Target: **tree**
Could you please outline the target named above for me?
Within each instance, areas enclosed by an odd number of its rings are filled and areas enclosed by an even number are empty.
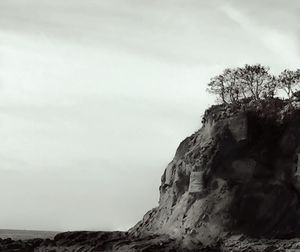
[[[275,95],[277,86],[276,78],[269,73],[269,68],[258,64],[256,65],[246,65],[241,68],[225,69],[222,74],[219,75],[212,78],[208,85],[208,91],[219,96],[219,97],[223,103],[238,103],[242,99],[251,98],[255,100],[259,100],[263,98],[272,97]]]
[[[300,86],[300,69],[293,71],[287,69],[280,73],[280,74],[277,79],[278,83],[278,87],[284,91],[287,95],[289,99],[293,96],[294,93],[298,91],[298,89]]]
[[[240,84],[240,86],[246,94],[245,96],[249,97],[249,96],[255,100],[259,100],[266,97],[274,97],[277,85],[274,75],[273,77],[269,72],[269,67],[266,67],[259,64],[254,65],[246,65],[242,68],[238,68]]]
[[[275,95],[277,91],[278,85],[278,83],[275,76],[272,76],[271,80],[268,82],[264,83],[264,88],[263,95],[262,95],[264,99],[269,98],[274,98]]]
[[[224,103],[228,103],[227,99],[226,98],[226,85],[224,80],[224,76],[223,75],[219,75],[214,77],[213,77],[208,84],[208,86],[207,91],[210,93],[215,94],[220,97],[221,101]]]
[[[237,70],[235,69],[225,69],[222,74],[216,76],[212,78],[208,84],[208,89],[207,87],[208,92],[213,93],[211,94],[216,94],[223,103],[234,103],[238,101],[240,97],[240,90],[238,82],[238,77]]]

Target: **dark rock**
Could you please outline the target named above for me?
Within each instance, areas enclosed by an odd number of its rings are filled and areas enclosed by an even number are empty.
[[[145,235],[152,233],[167,234],[177,238],[187,235],[187,230],[193,230],[193,235],[204,244],[213,244],[218,237],[223,237],[226,232],[237,232],[248,236],[285,238],[300,235],[300,225],[299,220],[300,205],[298,189],[300,180],[295,175],[295,169],[297,162],[297,155],[300,150],[300,119],[298,111],[283,112],[286,102],[275,98],[268,102],[254,101],[248,105],[226,108],[221,105],[214,106],[205,112],[203,127],[181,143],[172,162],[168,165],[161,185],[159,205],[151,216],[146,216],[129,232]],[[194,176],[194,171],[203,171],[203,183],[196,188],[203,188],[203,193],[196,193],[189,191],[189,176]],[[225,116],[224,110],[232,113]],[[180,189],[175,185],[180,185]]]

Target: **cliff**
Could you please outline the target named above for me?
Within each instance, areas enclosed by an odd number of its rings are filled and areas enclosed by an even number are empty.
[[[211,107],[205,114],[202,128],[181,142],[172,161],[167,166],[161,178],[159,206],[149,211],[139,223],[130,230],[131,235],[142,236],[154,233],[167,234],[190,243],[212,244],[229,234],[243,234],[251,237],[284,238],[296,237],[300,231],[300,215],[298,173],[297,168],[298,156],[300,152],[300,120],[299,101],[294,101],[291,106],[287,101],[277,99],[266,101],[252,101],[237,105],[220,105]]]
[[[285,249],[300,249],[300,170],[300,101],[296,98],[292,101],[274,99],[258,101],[249,101],[245,100],[238,104],[227,104],[211,106],[204,114],[202,128],[181,142],[172,161],[166,166],[161,178],[159,205],[146,213],[142,220],[127,232],[68,232],[59,234],[52,240],[33,240],[19,243],[11,240],[0,240],[0,251],[26,251],[24,250],[9,250],[9,248],[17,249],[22,246],[30,251],[285,251]]]

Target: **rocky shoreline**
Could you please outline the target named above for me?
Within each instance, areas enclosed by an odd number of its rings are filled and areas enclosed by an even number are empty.
[[[223,252],[282,252],[286,251],[291,252],[295,252],[300,251],[300,238],[286,239],[261,239],[246,237],[245,235],[237,234],[235,235],[229,234],[224,238],[219,240],[214,244],[207,246],[200,243],[197,239],[193,240],[193,238],[182,240],[177,240],[166,235],[156,235],[140,238],[133,238],[126,232],[100,232],[79,231],[75,232],[67,232],[58,234],[54,239],[36,239],[24,240],[0,239],[0,251],[7,252],[92,252],[103,251],[154,252],[156,251],[161,252]]]
[[[153,251],[163,252],[180,251],[195,251],[184,247],[181,241],[179,241],[166,235],[155,235],[139,238],[130,236],[127,232],[100,232],[79,231],[75,232],[69,232],[61,233],[55,236],[54,239],[40,239],[20,240],[16,241],[9,238],[5,239],[0,239],[0,252],[34,252],[32,251],[40,252],[72,252],[113,251],[142,251],[146,252]],[[198,246],[197,251],[218,251],[220,250],[204,246]]]

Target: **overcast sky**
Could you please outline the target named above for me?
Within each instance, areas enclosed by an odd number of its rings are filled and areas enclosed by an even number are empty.
[[[300,66],[299,46],[300,42],[300,4],[298,0],[210,1],[192,0],[0,0],[0,195],[1,201],[0,228],[58,230],[69,230],[84,229],[103,230],[126,229],[135,224],[147,210],[157,205],[160,178],[167,163],[171,160],[180,141],[200,127],[203,110],[215,100],[205,92],[206,84],[210,78],[227,67],[240,66],[246,63],[261,63],[270,66],[275,73],[285,68],[295,69]]]

